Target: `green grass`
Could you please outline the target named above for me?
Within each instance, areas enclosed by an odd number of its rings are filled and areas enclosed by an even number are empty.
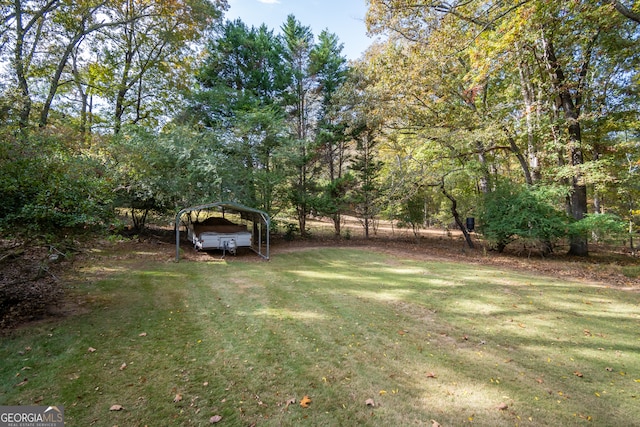
[[[433,419],[445,426],[561,426],[578,425],[623,426],[640,425],[640,294],[632,291],[458,263],[416,261],[359,249],[316,249],[278,255],[269,262],[222,261],[173,263],[151,252],[125,256],[116,252],[98,254],[81,268],[68,292],[82,303],[83,313],[24,328],[3,339],[0,348],[0,405],[64,405],[67,426],[209,425],[211,415],[221,415],[224,426],[381,426],[431,425]],[[298,404],[305,394],[313,400],[307,409]],[[109,411],[113,404],[123,405],[124,411]],[[374,399],[376,407],[366,406],[367,399]]]

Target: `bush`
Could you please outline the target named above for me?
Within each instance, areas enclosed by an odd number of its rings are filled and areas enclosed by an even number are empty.
[[[582,220],[572,223],[570,229],[570,234],[590,236],[593,241],[600,242],[609,242],[622,240],[629,236],[628,225],[616,215],[606,214],[587,214]]]
[[[501,183],[495,191],[486,195],[481,213],[481,225],[478,229],[490,243],[501,253],[507,245],[517,239],[533,245],[540,246],[543,253],[551,252],[556,241],[567,235],[569,220],[565,214],[554,207],[551,203],[559,194],[551,187],[529,187],[506,183]]]
[[[112,216],[111,195],[104,175],[105,171],[98,161],[69,146],[73,143],[55,136],[34,132],[28,139],[20,141],[8,138],[0,150],[0,198],[3,202],[0,208],[0,227],[13,233],[26,231],[50,234],[58,234],[74,227],[85,227],[105,224]]]

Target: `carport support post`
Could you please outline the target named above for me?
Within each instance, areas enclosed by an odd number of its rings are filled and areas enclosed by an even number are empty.
[[[176,257],[175,261],[179,263],[179,256],[180,234],[180,219],[182,215],[187,211],[183,209],[177,215],[175,220],[176,240]]]

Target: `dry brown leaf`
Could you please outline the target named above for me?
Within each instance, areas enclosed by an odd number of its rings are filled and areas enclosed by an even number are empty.
[[[540,384],[544,383],[544,380],[541,378],[537,378],[536,381]]]
[[[376,407],[374,406],[376,406],[374,400],[370,398],[365,401],[366,406]]]
[[[215,415],[211,417],[209,421],[210,421],[211,424],[214,424],[220,422],[222,420],[222,416],[218,415]]]
[[[26,385],[28,381],[28,380],[26,377],[24,380],[17,384],[16,383],[16,387],[20,387]]]
[[[120,411],[124,409],[123,406],[116,404],[114,405],[112,405],[109,410],[112,411]]]
[[[426,374],[427,378],[435,378],[438,376],[433,372],[429,372]]]
[[[574,374],[576,376],[582,378],[583,376],[583,374],[579,371],[575,371]]]
[[[305,395],[301,400],[300,402],[300,406],[304,408],[307,408],[311,402],[311,401],[310,397]]]
[[[182,399],[182,395],[178,393],[179,394],[176,394],[173,400],[174,403],[180,402]]]
[[[505,410],[509,407],[508,406],[507,404],[503,402],[496,406],[496,409],[501,410]]]

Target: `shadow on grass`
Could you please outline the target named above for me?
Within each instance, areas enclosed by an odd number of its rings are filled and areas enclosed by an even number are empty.
[[[636,425],[640,415],[636,399],[640,392],[640,357],[638,295],[597,284],[586,284],[463,264],[418,261],[357,249],[322,249],[280,255],[268,263],[235,262],[182,262],[178,264],[150,259],[95,259],[76,279],[74,292],[92,307],[92,311],[53,325],[24,330],[2,343],[0,355],[6,363],[0,370],[2,404],[62,403],[72,424],[137,425],[207,425],[210,415],[221,414],[227,425],[428,425],[433,418],[443,425],[580,425],[592,422],[605,426]],[[286,402],[306,395],[313,399],[308,409]],[[111,404],[124,405],[125,411],[109,412]],[[26,373],[30,380],[18,387]],[[376,406],[367,406],[366,399],[373,399]]]

